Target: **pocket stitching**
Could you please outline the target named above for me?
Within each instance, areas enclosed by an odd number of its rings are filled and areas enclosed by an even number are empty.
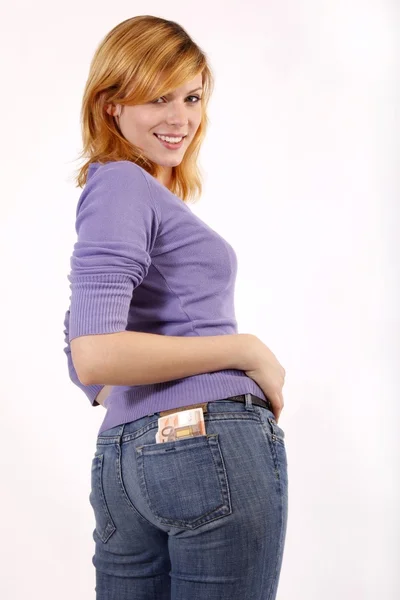
[[[194,529],[204,524],[207,524],[217,519],[227,516],[232,513],[231,499],[228,479],[224,461],[218,438],[218,434],[210,434],[202,437],[207,437],[207,448],[211,454],[216,476],[219,484],[219,489],[223,503],[191,521],[164,517],[156,511],[153,503],[151,502],[145,475],[144,463],[143,459],[144,455],[141,451],[136,452],[136,455],[140,484],[145,493],[144,496],[151,511],[160,523],[190,529]],[[222,464],[223,473],[216,462],[214,447]],[[214,518],[206,518],[211,514],[216,513]],[[177,442],[186,441],[192,437],[187,439],[177,440]],[[159,444],[144,445],[147,446],[158,446]],[[151,451],[147,456],[152,455]]]
[[[271,426],[272,432],[272,439],[281,443],[285,446],[285,438],[279,432],[278,426],[279,427],[274,419],[270,418],[268,418],[268,420]]]
[[[284,464],[283,466],[278,454],[277,443],[282,447],[282,451],[286,454],[286,449],[284,441],[280,437],[275,434],[274,424],[274,420],[268,416],[266,420],[267,424],[263,419],[261,415],[259,417],[262,430],[266,438],[266,441],[271,451],[274,464],[274,467],[276,478],[278,481],[278,488],[280,492],[282,492],[280,472],[281,467],[286,468]]]

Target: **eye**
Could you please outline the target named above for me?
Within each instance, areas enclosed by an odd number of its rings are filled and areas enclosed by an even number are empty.
[[[201,99],[202,98],[196,95],[191,95],[187,97],[190,98],[196,98],[196,102],[188,102],[192,104],[197,104]],[[159,103],[158,100],[161,100],[165,98],[163,97],[161,97],[157,99],[151,102],[151,103],[155,104]]]
[[[197,100],[197,102],[190,102],[194,104],[195,104],[199,102],[201,99],[202,98],[196,95],[190,95],[192,96],[188,96],[188,98],[196,98]]]

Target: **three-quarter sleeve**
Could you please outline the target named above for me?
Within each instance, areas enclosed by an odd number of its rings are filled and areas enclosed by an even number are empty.
[[[103,384],[98,384],[84,385],[79,379],[74,366],[69,341],[69,325],[70,309],[65,313],[64,324],[64,341],[66,345],[63,350],[67,358],[67,363],[70,380],[85,393],[85,394],[93,407],[101,405],[96,400],[99,393],[104,386]]]
[[[77,239],[70,262],[71,271],[68,277],[71,293],[70,300],[69,341],[78,336],[119,332],[126,329],[129,309],[133,291],[146,276],[151,263],[151,252],[155,242],[159,225],[159,219],[154,200],[151,195],[147,179],[139,166],[129,161],[118,161],[99,166],[88,180],[79,200],[77,208],[76,225]]]

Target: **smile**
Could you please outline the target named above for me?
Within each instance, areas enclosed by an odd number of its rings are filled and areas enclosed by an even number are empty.
[[[181,148],[183,144],[185,138],[184,137],[170,138],[165,139],[163,135],[163,139],[156,134],[154,134],[163,146],[167,148],[172,150]],[[178,142],[174,142],[168,141],[167,140],[178,140]]]

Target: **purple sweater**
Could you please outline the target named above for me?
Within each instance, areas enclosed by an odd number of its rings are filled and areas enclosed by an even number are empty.
[[[126,330],[173,336],[212,336],[238,333],[234,305],[234,291],[237,268],[236,254],[231,245],[193,213],[186,204],[146,171],[131,161],[118,161],[104,164],[92,163],[89,168],[88,179],[79,199],[76,214],[77,237],[70,263],[70,305],[64,319],[65,349],[70,379],[84,392],[93,406],[99,406],[95,399],[105,384],[83,385],[79,380],[72,361],[70,343],[73,338],[84,335],[113,333]],[[106,402],[107,411],[98,433],[155,412],[200,402],[207,402],[249,392],[265,400],[263,390],[241,370],[227,369],[160,383],[131,386],[113,386]]]

